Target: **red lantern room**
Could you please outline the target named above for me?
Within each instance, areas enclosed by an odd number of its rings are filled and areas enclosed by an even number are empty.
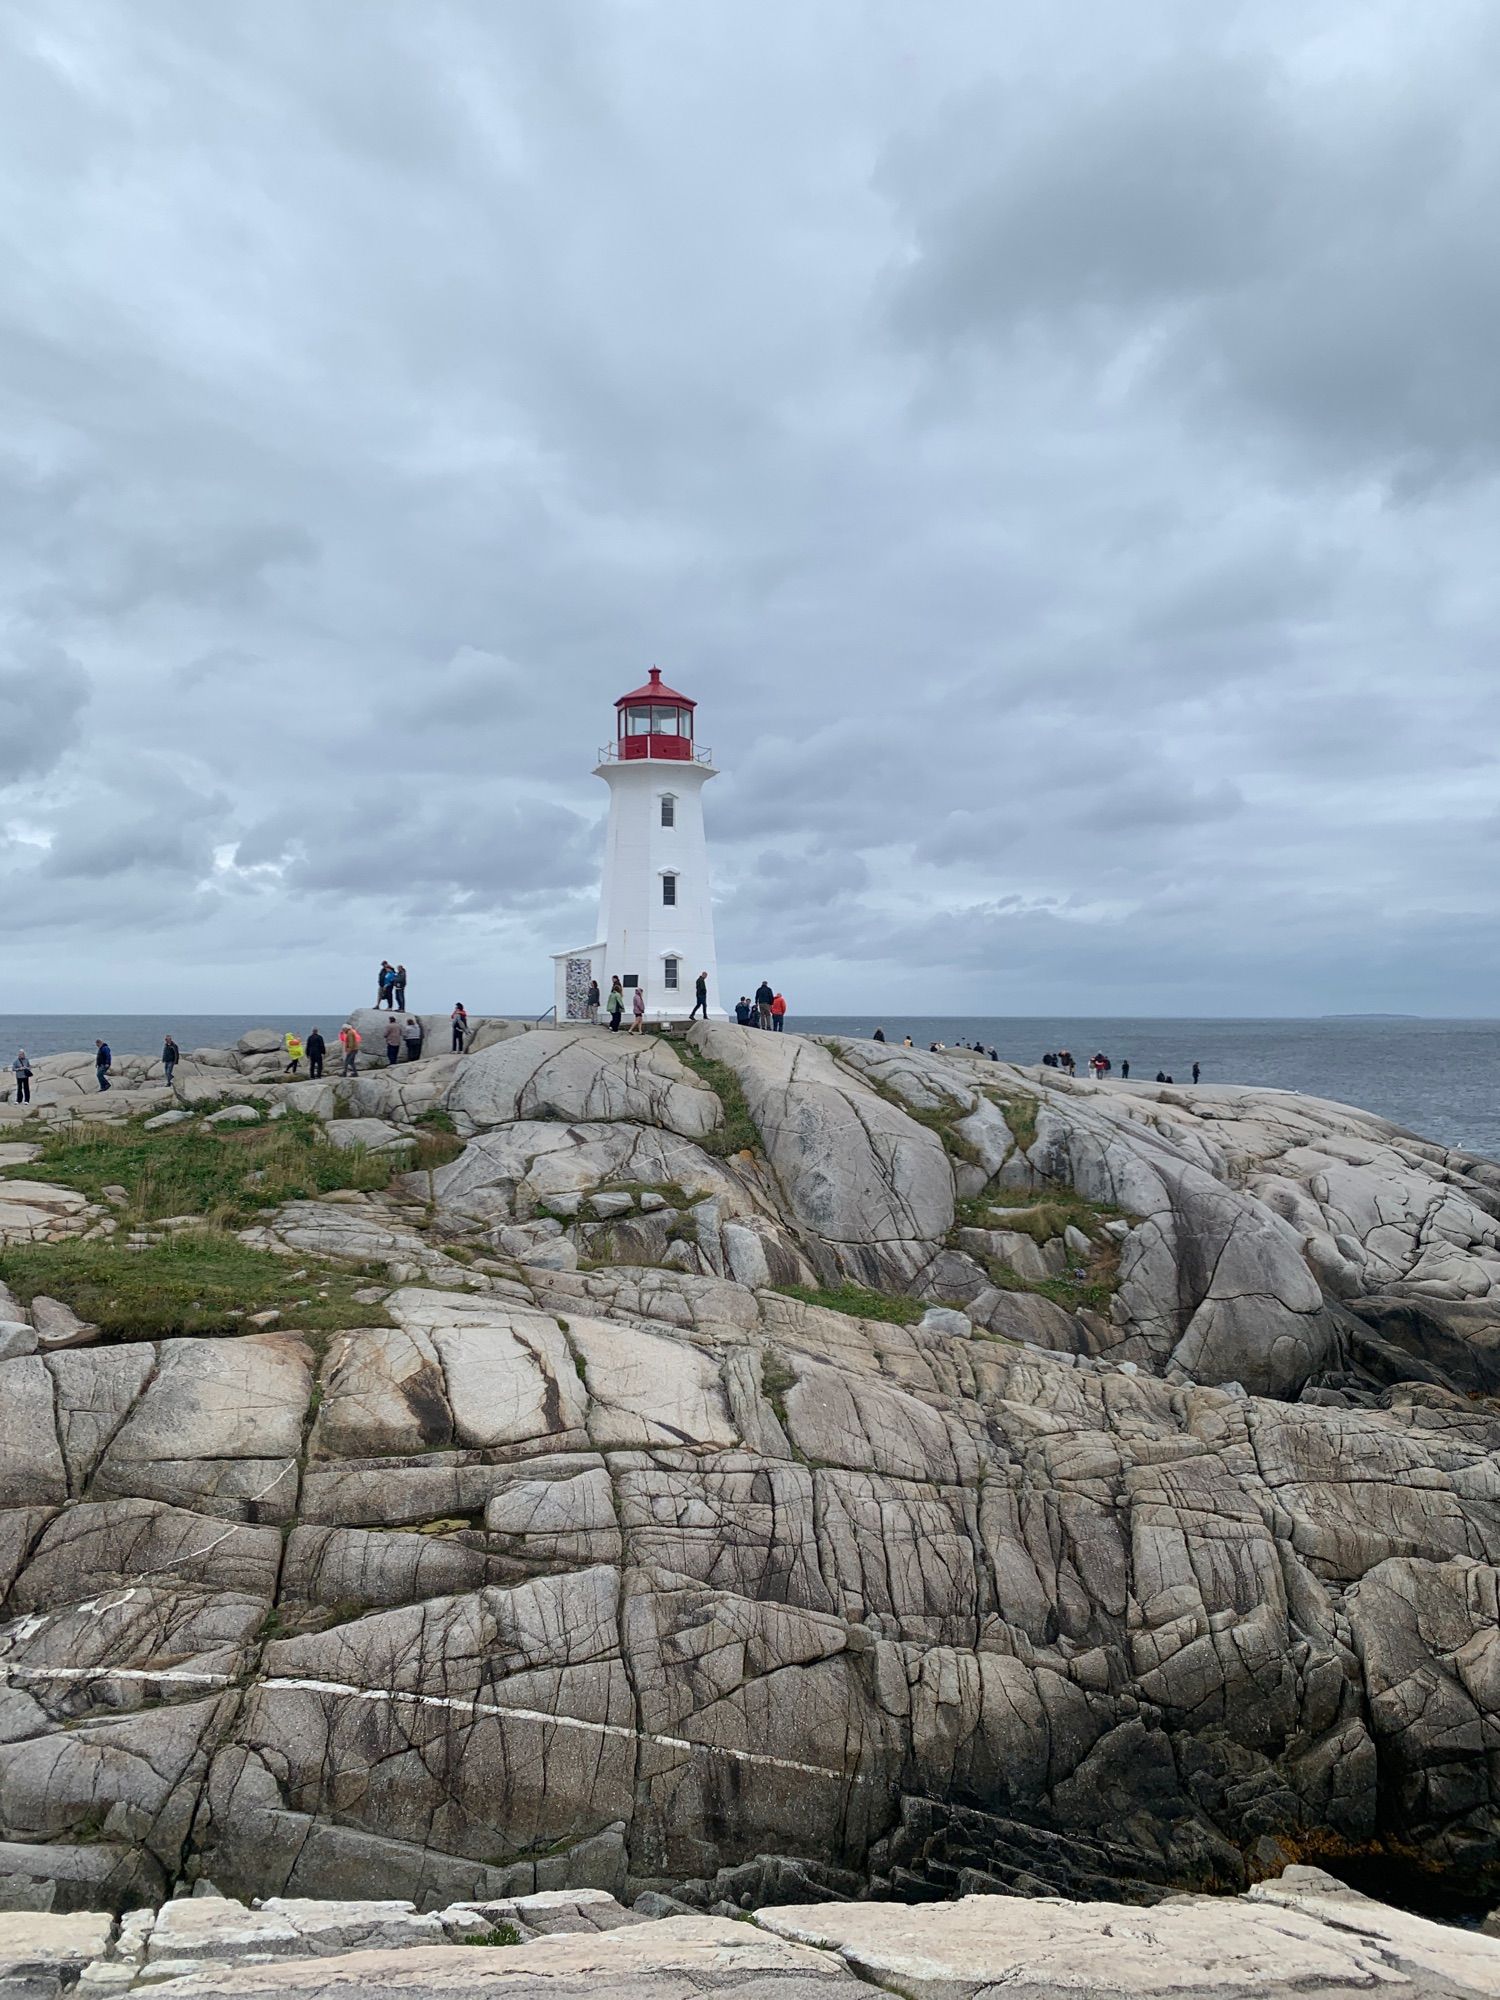
[[[659,669],[652,667],[647,684],[619,698],[616,704],[618,720],[617,756],[620,760],[653,759],[692,761],[694,757],[694,701],[665,685]]]

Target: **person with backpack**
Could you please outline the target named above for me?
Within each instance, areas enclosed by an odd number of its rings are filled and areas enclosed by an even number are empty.
[[[419,1018],[408,1016],[405,1022],[403,1033],[406,1051],[406,1060],[411,1063],[421,1057],[423,1042],[423,1029]]]
[[[31,1100],[30,1088],[33,1066],[24,1049],[20,1049],[11,1067],[16,1078],[16,1104],[29,1104]]]
[[[767,980],[763,979],[755,994],[755,1002],[757,1013],[756,1025],[762,1029],[769,1030],[772,1025],[772,1007],[775,996],[774,991]]]
[[[618,1032],[624,1008],[624,996],[620,977],[616,974],[612,979],[611,987],[606,1006],[609,1017],[610,1032]]]
[[[181,1058],[179,1047],[171,1035],[167,1034],[164,1039],[161,1057],[166,1088],[172,1089],[175,1069]]]
[[[787,1002],[783,994],[778,991],[774,996],[771,1005],[772,1028],[776,1032],[782,1032],[787,1011]]]
[[[389,1017],[384,1036],[388,1066],[395,1066],[399,1063],[402,1036],[400,1024],[393,1013]]]
[[[389,1007],[393,1004],[393,991],[395,979],[395,969],[388,960],[382,960],[378,976],[377,999],[376,1008]]]
[[[708,983],[706,971],[700,971],[695,982],[695,1002],[689,1018],[691,1024],[701,1010],[705,1023],[708,1019]]]
[[[309,1078],[314,1079],[323,1079],[326,1050],[326,1042],[317,1026],[310,1031],[306,1041],[306,1050],[309,1066]]]
[[[630,1033],[637,1034],[642,1032],[646,1006],[643,987],[638,984],[634,990],[631,1003],[632,1019]]]
[[[469,1030],[468,1015],[462,1002],[455,1004],[450,1016],[451,1026],[451,1053],[463,1053]]]
[[[101,1039],[96,1039],[96,1079],[100,1092],[110,1090],[109,1073],[112,1066],[112,1053],[107,1042]]]
[[[285,1031],[284,1042],[288,1060],[284,1072],[296,1077],[304,1052],[304,1045],[300,1037],[292,1031]]]
[[[348,1077],[356,1075],[358,1052],[363,1038],[350,1022],[345,1022],[340,1030],[338,1038],[343,1050],[343,1076]]]

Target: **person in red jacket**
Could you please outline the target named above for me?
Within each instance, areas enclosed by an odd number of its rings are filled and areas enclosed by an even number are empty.
[[[778,991],[774,996],[771,1005],[772,1026],[775,1032],[782,1032],[787,1011],[787,1002],[783,994]]]

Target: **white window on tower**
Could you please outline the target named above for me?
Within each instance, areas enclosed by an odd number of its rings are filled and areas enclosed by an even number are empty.
[[[677,990],[679,985],[679,959],[675,956],[667,956],[664,960],[664,987],[669,990]]]
[[[660,823],[663,828],[671,828],[675,826],[675,795],[665,794],[661,796],[660,807]]]
[[[677,901],[677,876],[670,872],[664,874],[662,878],[662,901],[664,906],[675,906]]]

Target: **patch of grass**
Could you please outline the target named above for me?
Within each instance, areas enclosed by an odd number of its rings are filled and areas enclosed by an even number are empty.
[[[435,1106],[421,1113],[411,1122],[417,1126],[434,1132],[445,1133],[451,1136],[458,1136],[458,1128],[450,1112],[443,1107]]]
[[[456,1159],[465,1149],[466,1141],[440,1128],[424,1128],[417,1133],[414,1147],[408,1150],[402,1162],[406,1170],[430,1173]]]
[[[1037,1139],[1037,1100],[1030,1097],[996,1099],[1013,1137],[1022,1151],[1028,1151]]]
[[[503,1921],[491,1930],[464,1937],[458,1941],[465,1945],[481,1947],[503,1947],[516,1946],[522,1943],[522,1933],[513,1922]]]
[[[1091,1202],[1069,1187],[1049,1183],[1022,1194],[1008,1189],[957,1203],[957,1221],[961,1226],[1011,1229],[1027,1235],[1040,1244],[1061,1236],[1070,1225],[1096,1240],[1103,1221],[1122,1216],[1124,1212],[1110,1204]]]
[[[854,1284],[846,1284],[833,1288],[821,1288],[806,1286],[784,1286],[772,1288],[782,1294],[808,1304],[832,1310],[853,1317],[906,1325],[918,1322],[927,1310],[926,1303],[907,1295],[879,1293]]]
[[[679,1059],[716,1093],[723,1109],[723,1125],[697,1142],[705,1152],[721,1158],[747,1151],[758,1156],[762,1151],[761,1137],[752,1117],[738,1078],[729,1066],[717,1060],[706,1057],[684,1044],[673,1044]]]
[[[175,1215],[199,1214],[225,1230],[249,1224],[258,1210],[342,1189],[377,1191],[390,1183],[392,1163],[359,1150],[340,1151],[327,1143],[317,1118],[291,1111],[281,1119],[252,1126],[211,1127],[201,1120],[148,1133],[139,1118],[118,1126],[74,1125],[45,1133],[39,1159],[17,1172],[69,1186],[98,1201],[105,1186],[124,1186],[128,1201],[116,1211],[124,1222],[148,1222]]]
[[[246,1325],[251,1315],[274,1308],[283,1316],[278,1324],[299,1331],[390,1324],[381,1306],[359,1303],[352,1295],[380,1272],[329,1264],[313,1258],[290,1259],[247,1246],[225,1230],[207,1227],[180,1231],[161,1243],[133,1252],[114,1240],[65,1240],[53,1244],[17,1244],[0,1253],[0,1277],[26,1303],[39,1293],[64,1301],[85,1320],[99,1325],[102,1340],[123,1342],[180,1335],[228,1335],[258,1330]]]
[[[866,1075],[863,1080],[873,1091],[913,1121],[933,1131],[938,1137],[951,1158],[964,1164],[979,1164],[979,1156],[975,1148],[956,1131],[957,1122],[968,1115],[960,1103],[949,1099],[939,1106],[915,1107],[888,1081],[876,1075]]]
[[[998,1289],[1025,1292],[1047,1298],[1070,1312],[1085,1308],[1107,1315],[1118,1284],[1120,1259],[1119,1245],[1110,1240],[1096,1244],[1081,1277],[1072,1275],[1035,1279],[1023,1278],[1006,1264],[994,1259],[983,1260],[989,1276]]]

